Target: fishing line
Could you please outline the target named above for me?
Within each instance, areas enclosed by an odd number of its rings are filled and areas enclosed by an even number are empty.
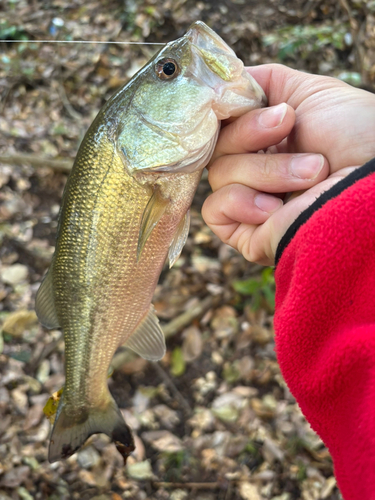
[[[111,44],[132,45],[166,45],[166,43],[156,42],[147,42],[125,41],[91,41],[59,40],[0,40],[0,43],[66,43],[70,44],[74,43],[89,44]]]

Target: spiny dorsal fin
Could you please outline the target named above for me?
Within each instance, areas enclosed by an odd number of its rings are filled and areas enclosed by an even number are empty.
[[[152,361],[160,360],[165,355],[166,349],[164,334],[160,327],[158,318],[155,316],[153,305],[151,305],[150,309],[138,325],[134,332],[124,344],[124,346],[131,349],[145,359]]]
[[[190,225],[190,208],[181,220],[178,226],[173,239],[170,246],[168,254],[169,260],[169,267],[171,268],[178,259],[185,244],[188,236]]]
[[[169,201],[162,197],[159,190],[156,188],[148,203],[143,214],[141,223],[140,227],[138,243],[137,254],[137,260],[139,260],[141,254],[145,244],[150,235],[152,231],[159,221],[163,215],[168,205]]]
[[[35,305],[36,313],[40,322],[47,328],[51,329],[60,327],[58,318],[57,317],[54,303],[52,281],[52,274],[48,271],[42,282],[36,296]]]

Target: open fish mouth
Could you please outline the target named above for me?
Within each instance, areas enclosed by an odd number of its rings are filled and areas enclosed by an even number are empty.
[[[243,63],[234,52],[216,33],[203,23],[199,21],[193,24],[185,36],[190,40],[194,61],[192,72],[195,78],[212,88],[215,92],[216,98],[213,107],[218,119],[224,119],[230,116],[239,116],[256,107],[262,107],[267,105],[267,99],[261,87],[246,71]]]
[[[217,34],[206,25],[199,21],[192,25],[186,35],[192,45],[193,50],[197,51],[208,67],[213,73],[218,75],[224,81],[229,82],[238,79],[241,75],[244,68],[242,61],[238,58],[234,52]]]

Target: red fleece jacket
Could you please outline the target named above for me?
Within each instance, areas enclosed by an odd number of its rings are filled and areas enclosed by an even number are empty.
[[[277,355],[284,378],[310,424],[327,446],[332,456],[338,485],[345,500],[375,500],[375,261],[375,160],[372,160],[325,193],[295,221],[280,243],[277,256],[276,279],[276,306],[275,323]]]

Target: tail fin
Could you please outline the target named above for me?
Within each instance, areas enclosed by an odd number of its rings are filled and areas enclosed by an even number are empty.
[[[114,441],[118,450],[122,455],[125,462],[130,453],[134,450],[134,443],[132,434],[130,429],[125,422],[120,411],[112,397],[108,406],[104,410],[100,409],[87,409],[87,413],[82,413],[79,418],[70,416],[66,413],[66,409],[62,396],[51,435],[49,450],[49,462],[52,463],[58,460],[67,458],[76,452],[92,434],[99,433],[105,433]]]

